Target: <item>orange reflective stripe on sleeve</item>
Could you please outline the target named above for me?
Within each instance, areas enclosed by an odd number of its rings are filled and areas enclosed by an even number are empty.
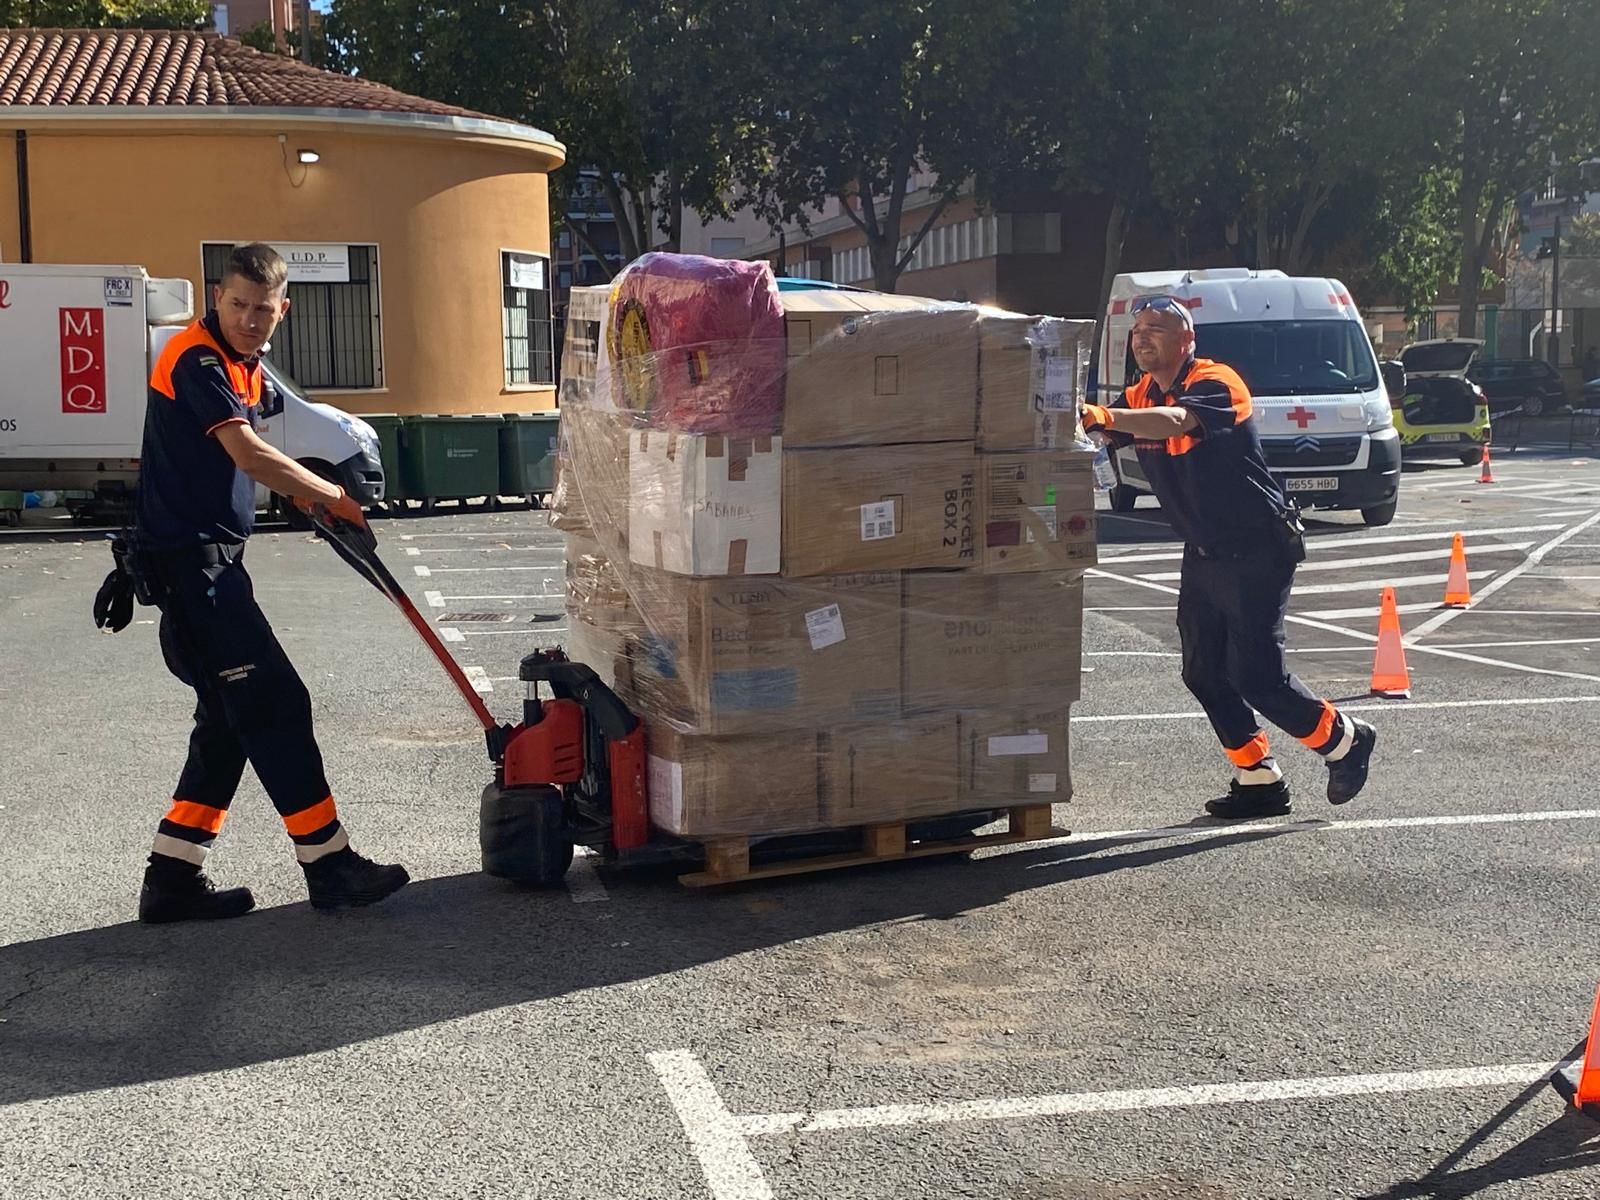
[[[333,798],[329,796],[313,805],[296,813],[285,815],[283,820],[288,833],[292,836],[307,836],[337,820],[337,814]]]
[[[149,384],[151,389],[170,399],[175,398],[172,373],[180,357],[194,346],[205,346],[220,350],[201,322],[197,321],[174,336],[166,343],[153,369]]]
[[[1249,742],[1237,749],[1225,748],[1225,753],[1232,764],[1243,769],[1254,768],[1271,755],[1268,740],[1264,733],[1258,732]]]
[[[202,830],[214,835],[221,831],[227,811],[194,802],[175,799],[165,817],[168,821],[191,828]]]
[[[1207,380],[1223,383],[1227,387],[1231,404],[1235,413],[1234,424],[1238,425],[1253,415],[1253,404],[1248,390],[1237,373],[1227,365],[1208,360],[1197,360],[1193,369],[1187,378],[1190,383]]]
[[[1299,739],[1303,744],[1313,749],[1317,749],[1328,742],[1332,734],[1337,718],[1337,712],[1332,704],[1324,701],[1322,714],[1316,727],[1311,733]]]

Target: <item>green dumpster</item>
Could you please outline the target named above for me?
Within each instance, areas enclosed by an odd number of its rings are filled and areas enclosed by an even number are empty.
[[[13,527],[20,524],[25,502],[24,494],[20,491],[14,490],[0,490],[0,520]]]
[[[402,428],[405,418],[396,414],[362,414],[362,419],[372,426],[379,439],[381,460],[385,478],[385,500],[398,502],[419,497],[406,466],[401,446]]]
[[[406,417],[400,435],[402,470],[408,488],[414,488],[413,498],[423,499],[425,506],[442,499],[495,498],[499,484],[499,431],[503,423],[500,415],[429,415]]]
[[[499,490],[501,495],[525,497],[536,504],[536,497],[553,491],[558,436],[559,416],[556,412],[506,414],[499,432],[500,456]]]

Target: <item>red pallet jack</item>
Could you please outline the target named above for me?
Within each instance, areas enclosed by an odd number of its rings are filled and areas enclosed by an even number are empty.
[[[571,864],[576,844],[590,848],[610,864],[627,867],[704,862],[706,846],[649,827],[645,729],[639,717],[587,665],[569,660],[560,646],[537,650],[520,660],[519,679],[528,685],[521,724],[498,724],[451,654],[378,557],[372,531],[343,522],[316,519],[313,527],[350,566],[400,609],[453,682],[484,731],[494,776],[481,795],[479,824],[483,871],[530,887],[558,884]],[[858,831],[828,830],[763,839],[758,854],[766,864],[838,853],[852,864],[861,858],[848,852]],[[905,838],[952,843],[1000,817],[1000,811],[985,808],[906,825]]]
[[[341,557],[401,611],[449,676],[483,729],[494,774],[480,800],[480,842],[484,872],[525,885],[546,886],[560,883],[572,861],[575,845],[584,845],[616,861],[659,861],[660,855],[650,854],[643,723],[587,665],[570,661],[559,646],[538,650],[521,659],[519,678],[529,686],[520,725],[499,724],[450,653],[379,558],[373,532],[344,521],[313,519],[313,526]]]

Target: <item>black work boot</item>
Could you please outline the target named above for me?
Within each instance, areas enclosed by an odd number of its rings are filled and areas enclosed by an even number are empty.
[[[1351,719],[1355,730],[1352,748],[1338,761],[1329,760],[1327,764],[1329,772],[1327,795],[1329,802],[1336,805],[1346,803],[1356,797],[1367,781],[1369,764],[1376,743],[1376,730],[1370,725],[1358,719]]]
[[[328,910],[367,905],[379,902],[409,883],[409,875],[404,866],[376,864],[347,847],[308,864],[302,864],[308,886],[310,903],[314,908]]]
[[[1245,785],[1235,780],[1230,785],[1230,792],[1228,796],[1206,802],[1204,807],[1211,816],[1226,819],[1244,819],[1285,814],[1291,812],[1290,793],[1286,780],[1280,779],[1271,783]]]
[[[242,887],[219,890],[198,868],[186,862],[172,860],[171,864],[153,861],[147,868],[140,894],[138,916],[142,923],[168,923],[189,920],[209,920],[239,917],[249,912],[255,905],[250,889]]]

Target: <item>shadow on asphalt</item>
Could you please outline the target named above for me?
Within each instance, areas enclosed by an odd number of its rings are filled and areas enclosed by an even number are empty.
[[[1403,1181],[1380,1193],[1365,1194],[1359,1200],[1465,1200],[1500,1184],[1546,1177],[1600,1165],[1600,1124],[1566,1107],[1563,1115],[1486,1163],[1465,1169],[1460,1165],[1516,1114],[1534,1102],[1548,1108],[1559,1102],[1548,1082],[1541,1080],[1529,1086],[1420,1179]],[[1586,1043],[1581,1041],[1567,1057],[1581,1056]]]
[[[212,1072],[315,1053],[496,1009],[669,974],[767,947],[889,921],[953,919],[1029,890],[1191,857],[1274,836],[1270,831],[1230,834],[1106,855],[1139,839],[1103,839],[960,862],[928,860],[730,888],[689,891],[668,880],[621,880],[610,905],[576,905],[563,893],[522,891],[478,873],[418,881],[381,907],[344,914],[317,914],[304,903],[263,910],[226,923],[145,927],[132,922],[0,947],[0,1105]]]

